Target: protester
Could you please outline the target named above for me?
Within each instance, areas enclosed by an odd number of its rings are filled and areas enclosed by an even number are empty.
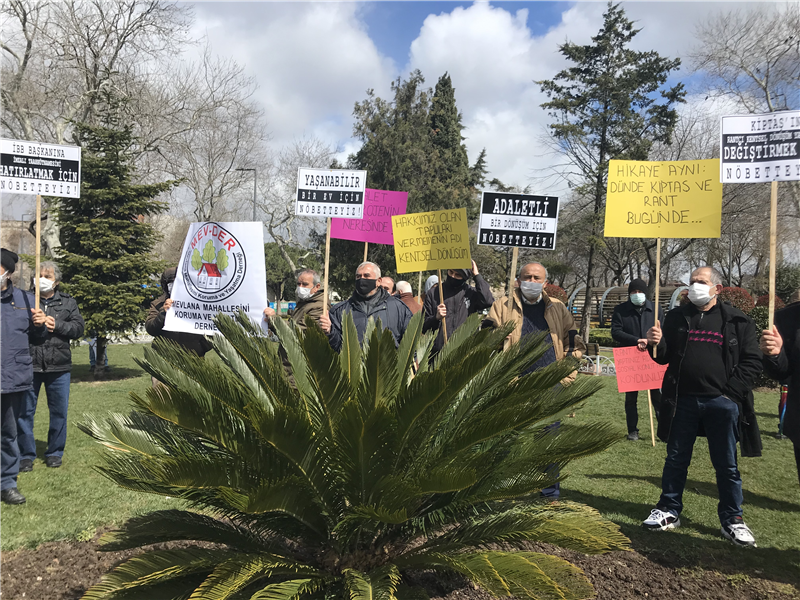
[[[29,345],[44,334],[46,318],[43,311],[34,309],[35,302],[31,294],[15,288],[10,280],[10,275],[15,272],[18,255],[2,247],[0,251],[0,312],[2,331],[0,342],[0,499],[7,504],[21,504],[27,501],[17,488],[20,457],[18,442],[17,421],[33,381],[33,369]]]
[[[67,435],[67,420],[72,366],[71,355],[71,341],[80,338],[84,332],[84,321],[74,298],[58,289],[63,278],[57,263],[48,261],[40,264],[39,283],[41,307],[46,317],[44,335],[31,340],[30,349],[33,366],[33,383],[18,419],[18,443],[20,454],[20,472],[31,472],[36,455],[36,442],[33,431],[35,414],[40,390],[44,384],[49,413],[49,429],[44,459],[47,467],[56,468],[61,467]]]
[[[168,268],[162,275],[161,280],[162,294],[152,302],[146,319],[145,326],[147,333],[155,338],[160,337],[171,340],[191,352],[203,358],[214,346],[204,335],[185,332],[168,331],[164,329],[166,314],[173,303],[171,292],[177,273],[177,268]],[[152,377],[152,383],[155,388],[160,383]]]
[[[527,343],[531,336],[545,332],[549,333],[549,346],[544,356],[525,370],[527,374],[570,356],[579,360],[586,350],[583,340],[577,333],[577,328],[573,318],[566,306],[558,299],[550,298],[544,290],[548,277],[546,268],[539,263],[529,263],[520,268],[513,291],[513,306],[509,310],[507,297],[501,298],[494,302],[483,325],[496,328],[511,322],[517,324],[507,339],[513,344],[518,342]],[[560,485],[558,482],[541,490],[541,496],[554,500],[560,498]],[[574,381],[577,375],[577,369],[559,383],[567,386]],[[554,429],[559,428],[560,422],[556,421],[547,428]]]
[[[424,293],[427,294],[427,292],[437,284],[439,280],[437,275],[430,275],[426,280],[424,287]]]
[[[621,346],[625,347],[638,346],[643,350],[647,343],[646,336],[647,332],[655,323],[655,313],[653,303],[646,299],[647,284],[641,279],[634,279],[628,287],[629,300],[616,306],[613,312],[611,323],[611,336]],[[638,422],[638,391],[626,392],[624,405],[626,418],[628,440],[635,441],[639,439]],[[660,389],[651,389],[650,394],[651,401],[657,415],[660,407],[661,393]]]
[[[320,277],[317,272],[311,269],[307,269],[300,272],[297,277],[296,298],[297,299],[295,308],[291,315],[293,322],[304,332],[306,328],[305,317],[308,316],[318,323],[323,311],[323,291],[320,282]],[[277,313],[274,309],[268,307],[264,309],[264,316],[269,319],[273,319]]]
[[[329,314],[323,314],[320,319],[321,328],[328,334],[331,346],[337,351],[341,351],[342,339],[342,323],[345,313],[351,313],[355,324],[359,342],[362,342],[369,318],[380,319],[383,327],[392,333],[396,346],[400,343],[412,315],[406,305],[379,285],[381,278],[380,268],[373,262],[363,262],[356,270],[355,291],[351,297],[333,307]]]
[[[489,284],[479,273],[477,265],[473,259],[471,270],[465,269],[448,269],[445,282],[430,288],[426,293],[423,305],[425,313],[425,320],[423,326],[423,333],[439,329],[430,358],[440,351],[444,344],[444,333],[440,325],[444,319],[448,336],[453,334],[467,319],[469,315],[479,312],[492,306],[494,299]],[[474,277],[475,287],[468,285],[469,277]],[[440,286],[442,291],[440,296]]]
[[[414,316],[422,308],[417,299],[413,294],[412,287],[410,283],[406,281],[400,281],[396,283],[396,288],[398,293],[398,297],[409,309]]]
[[[789,380],[783,431],[784,435],[790,438],[793,444],[799,479],[800,479],[800,302],[796,302],[775,313],[773,329],[763,331],[760,347],[764,354],[763,365],[765,372],[771,377],[779,381]]]
[[[658,437],[667,443],[667,454],[662,476],[662,493],[659,501],[643,524],[645,528],[656,530],[672,529],[680,525],[679,516],[683,507],[682,498],[697,433],[704,433],[708,441],[710,458],[715,469],[719,495],[718,512],[723,536],[737,545],[755,546],[754,536],[742,519],[742,483],[737,461],[737,440],[741,440],[743,456],[759,456],[762,449],[755,416],[752,389],[761,369],[761,360],[754,322],[746,314],[717,298],[722,289],[722,276],[709,265],[697,269],[690,275],[689,304],[671,310],[665,317],[663,329],[658,322],[647,332],[648,348],[655,361],[668,366],[663,381]]]
[[[395,284],[394,280],[390,277],[384,276],[380,278],[381,283],[379,285],[387,291],[391,295],[396,295]]]

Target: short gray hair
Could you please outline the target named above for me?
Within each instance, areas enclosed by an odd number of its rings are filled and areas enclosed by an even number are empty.
[[[314,285],[318,285],[320,282],[320,275],[314,270],[309,268],[302,270],[297,273],[298,280],[301,275],[308,274],[312,276],[312,280]]]
[[[381,272],[380,268],[376,263],[368,261],[364,261],[366,262],[363,262],[357,267],[356,272],[363,267],[368,266],[373,266],[377,274],[377,278],[381,278]]]
[[[398,292],[403,293],[412,293],[412,287],[410,283],[406,281],[398,281],[395,285]]]
[[[538,265],[544,269],[545,273],[545,280],[549,280],[549,275],[546,267],[540,263],[538,262],[530,262],[532,263],[528,263],[521,265],[519,269],[517,275],[518,280],[520,276],[522,271],[526,266],[531,265]]]
[[[52,270],[54,274],[55,282],[62,282],[62,273],[59,267],[55,262],[51,261],[45,261],[40,263],[40,268],[39,275],[41,276],[42,272],[46,270]]]
[[[713,285],[723,285],[723,277],[721,273],[713,267],[709,265],[704,265],[696,268],[695,271],[702,269],[707,269],[710,271],[710,275],[709,279]]]

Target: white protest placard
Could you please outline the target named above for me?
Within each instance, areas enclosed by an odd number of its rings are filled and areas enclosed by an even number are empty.
[[[332,217],[355,219],[362,219],[367,172],[359,170],[321,169],[298,168],[295,214],[305,216]]]
[[[477,244],[482,245],[503,246],[555,250],[559,206],[558,197],[488,192],[484,191],[482,195],[478,237]]]
[[[166,316],[165,329],[171,331],[205,334],[218,333],[213,320],[219,312],[234,317],[241,309],[256,323],[264,327],[263,310],[268,306],[263,234],[263,224],[259,222],[192,223],[189,228],[171,294],[173,303]]]
[[[49,144],[20,140],[0,139],[0,192],[75,198],[79,198],[81,175],[80,169],[81,157],[81,148],[76,146]]]
[[[757,183],[777,181],[800,181],[800,111],[786,111],[756,115],[722,116],[720,153],[721,161],[721,183]]]

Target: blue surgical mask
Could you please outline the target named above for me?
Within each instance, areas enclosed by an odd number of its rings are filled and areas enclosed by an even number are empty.
[[[637,306],[643,306],[646,300],[646,295],[643,293],[634,293],[630,295],[630,299],[633,304]]]

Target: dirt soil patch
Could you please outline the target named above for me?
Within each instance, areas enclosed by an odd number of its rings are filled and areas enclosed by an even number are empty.
[[[596,589],[598,600],[646,599],[651,600],[701,599],[706,600],[798,600],[800,594],[795,586],[742,575],[726,576],[716,572],[697,569],[675,568],[659,564],[636,552],[616,552],[599,556],[587,556],[547,545],[531,544],[530,550],[543,551],[563,557],[583,569]],[[97,551],[96,539],[88,542],[63,541],[43,544],[36,550],[24,549],[3,553],[0,565],[0,587],[2,600],[76,600],[105,573],[124,559],[137,554],[139,550],[106,553]],[[425,587],[432,598],[444,600],[490,600],[490,594],[474,588],[462,578],[437,576],[431,573],[415,576],[415,582]]]

